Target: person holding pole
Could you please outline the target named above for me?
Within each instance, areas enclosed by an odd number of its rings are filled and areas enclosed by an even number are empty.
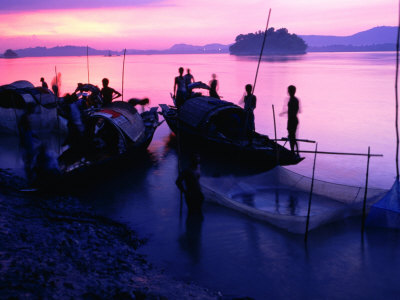
[[[288,93],[290,97],[287,106],[289,107],[288,108],[287,112],[283,112],[279,115],[282,115],[286,113],[288,114],[288,121],[287,125],[288,135],[288,139],[290,143],[290,147],[292,152],[295,152],[295,147],[297,155],[299,155],[299,150],[297,141],[296,137],[296,133],[299,121],[298,120],[297,114],[299,113],[300,108],[299,101],[297,97],[295,97],[296,89],[295,85],[290,85],[288,88]]]

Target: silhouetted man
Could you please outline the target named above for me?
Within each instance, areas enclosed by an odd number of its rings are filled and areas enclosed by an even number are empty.
[[[176,181],[176,184],[180,190],[184,193],[186,202],[188,209],[189,214],[201,214],[202,205],[204,200],[204,195],[203,195],[199,181],[200,177],[199,163],[199,159],[198,155],[193,155],[191,158],[190,165],[184,170],[180,173]]]
[[[193,75],[190,73],[190,69],[188,67],[187,70],[187,74],[184,75],[185,82],[186,88],[187,89],[188,89],[188,85],[190,85],[190,84],[195,82]]]
[[[174,82],[174,96],[176,104],[176,105],[178,108],[183,105],[184,102],[186,98],[187,89],[186,88],[185,77],[184,79],[183,72],[184,70],[181,66],[178,70],[179,72],[179,76],[175,77]]]
[[[42,76],[40,80],[42,83],[42,88],[44,88],[48,89],[48,85],[45,81],[43,77]]]
[[[109,80],[106,78],[105,77],[102,81],[103,87],[101,91],[101,94],[103,98],[103,105],[106,105],[111,104],[112,101],[117,98],[121,96],[121,93],[120,93],[107,85],[109,85]]]
[[[212,74],[212,79],[209,83],[210,88],[209,91],[209,96],[212,97],[219,99],[220,99],[220,97],[217,92],[218,90],[218,82],[216,78],[217,77],[216,74]]]
[[[299,150],[296,138],[296,133],[299,121],[298,120],[297,115],[299,111],[299,101],[297,97],[295,97],[296,89],[296,87],[292,85],[291,84],[288,88],[288,92],[290,97],[288,104],[288,124],[287,122],[288,137],[290,144],[291,151],[294,152],[296,147],[296,149],[297,155]]]
[[[246,113],[246,120],[247,130],[251,132],[255,132],[255,125],[254,110],[256,107],[256,96],[252,94],[252,85],[248,83],[245,87],[246,93],[247,93],[245,97],[244,98],[244,109]]]

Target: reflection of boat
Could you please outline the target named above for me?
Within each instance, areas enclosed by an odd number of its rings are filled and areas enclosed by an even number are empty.
[[[18,133],[18,121],[28,105],[35,105],[34,113],[31,118],[32,124],[32,128],[34,131],[41,132],[60,129],[60,126],[65,130],[65,120],[61,120],[57,117],[57,102],[58,100],[54,93],[48,89],[40,87],[34,87],[30,82],[21,80],[7,85],[0,86],[0,130],[3,132],[14,133]],[[60,121],[60,125],[57,125],[57,121]]]
[[[162,109],[162,114],[172,131],[176,133],[179,127],[183,140],[189,139],[199,146],[206,145],[206,148],[214,153],[219,152],[226,156],[230,154],[238,161],[253,161],[259,164],[271,165],[275,163],[279,157],[279,163],[283,165],[296,164],[303,160],[289,150],[269,139],[268,136],[257,133],[250,134],[243,129],[246,128],[246,113],[242,108],[232,103],[205,96],[201,96],[187,99],[180,109],[163,104],[159,105]]]
[[[152,139],[156,128],[161,124],[158,120],[157,107],[154,107],[149,110],[139,114],[133,105],[120,101],[116,101],[107,106],[90,112],[85,121],[85,136],[84,141],[80,143],[80,147],[71,147],[62,153],[59,159],[60,166],[64,174],[68,174],[79,170],[86,169],[91,166],[96,166],[122,158],[138,154],[142,151],[146,150]]]

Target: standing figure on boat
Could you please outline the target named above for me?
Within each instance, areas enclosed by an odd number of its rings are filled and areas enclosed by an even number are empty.
[[[209,83],[210,88],[209,91],[209,96],[215,98],[220,99],[220,97],[217,92],[219,88],[217,77],[215,73],[213,74],[212,75],[212,79]]]
[[[184,76],[186,89],[188,90],[188,85],[190,85],[190,84],[195,82],[195,80],[193,76],[190,72],[190,70],[191,69],[187,68],[187,72]]]
[[[43,77],[42,76],[40,80],[41,82],[42,88],[44,88],[48,89],[48,85],[45,81]]]
[[[244,103],[244,109],[246,113],[246,129],[251,135],[255,130],[255,124],[254,111],[256,107],[256,103],[257,101],[256,97],[252,92],[252,85],[250,84],[245,85],[246,94],[243,101]]]
[[[178,108],[182,106],[186,99],[186,96],[187,92],[185,78],[183,75],[183,72],[184,70],[181,66],[178,71],[179,71],[179,76],[175,77],[174,82],[174,93],[175,103]]]
[[[123,95],[114,89],[108,86],[109,84],[109,79],[105,78],[103,78],[102,82],[103,88],[101,89],[101,93],[103,100],[103,105],[106,105],[111,104],[112,101],[117,98]]]
[[[283,112],[279,115],[282,115],[286,113],[288,114],[288,124],[287,122],[288,138],[290,143],[290,147],[292,152],[295,152],[295,147],[296,149],[296,153],[299,154],[299,150],[297,141],[296,137],[296,133],[299,121],[298,120],[297,114],[298,114],[300,110],[300,106],[299,101],[297,97],[295,97],[296,89],[295,85],[290,85],[288,88],[288,93],[290,97],[287,106],[287,112]]]
[[[201,215],[202,206],[204,198],[199,181],[200,177],[199,160],[199,155],[193,155],[190,160],[189,166],[182,171],[180,173],[176,181],[176,184],[180,190],[184,193],[185,199],[188,209],[188,213],[191,215]]]

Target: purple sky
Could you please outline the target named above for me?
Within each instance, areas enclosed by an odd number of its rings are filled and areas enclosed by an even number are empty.
[[[232,43],[237,35],[264,29],[269,8],[272,9],[270,26],[277,28],[286,27],[290,33],[303,34],[348,35],[380,25],[397,26],[398,5],[396,1],[382,0],[272,0],[268,1],[252,0],[205,0],[201,1],[181,0],[59,0],[54,2],[31,0],[4,1],[0,7],[0,53],[9,48],[14,49],[39,46],[86,45],[99,49],[119,50],[124,48],[147,49],[166,49],[176,43],[186,43],[200,45],[216,42],[226,44]]]

